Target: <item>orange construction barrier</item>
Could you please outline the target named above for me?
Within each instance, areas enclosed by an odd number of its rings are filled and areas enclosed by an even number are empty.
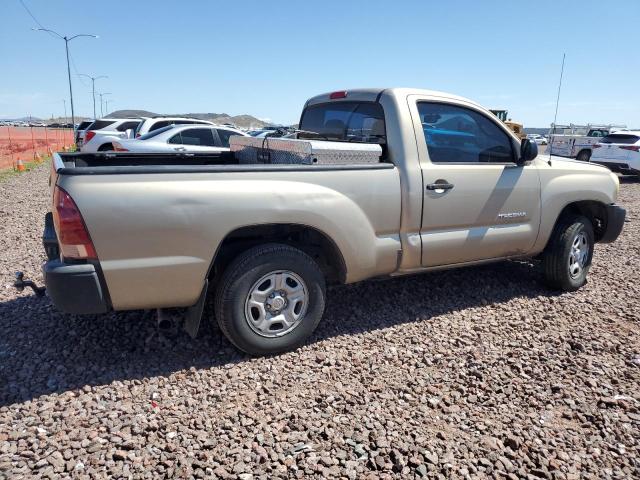
[[[16,170],[20,172],[22,172],[26,170],[22,160],[20,159],[18,159],[16,165]]]
[[[16,167],[16,160],[19,156],[25,161],[39,161],[57,151],[62,151],[73,146],[73,129],[63,129],[59,128],[51,129],[47,127],[22,127],[4,126],[0,128],[0,170]]]

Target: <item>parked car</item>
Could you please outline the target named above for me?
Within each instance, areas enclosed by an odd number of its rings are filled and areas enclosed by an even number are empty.
[[[538,145],[547,145],[547,138],[539,134],[527,134],[527,138]]]
[[[257,138],[259,138],[273,137],[274,138],[282,137],[289,134],[289,132],[284,130],[265,130],[251,136],[253,136]]]
[[[300,346],[316,328],[329,301],[324,286],[518,258],[540,257],[547,285],[556,290],[575,291],[585,284],[596,243],[614,242],[624,226],[625,210],[615,204],[619,186],[618,177],[602,166],[537,155],[537,146],[526,138],[522,140],[486,109],[465,98],[427,90],[389,88],[333,92],[310,98],[302,111],[299,136],[316,139],[319,149],[338,141],[334,148],[356,155],[358,143],[368,152],[378,145],[381,157],[375,163],[309,164],[216,164],[210,157],[180,154],[54,154],[52,177],[52,215],[46,216],[44,240],[49,258],[43,269],[48,294],[58,309],[73,314],[98,314],[113,310],[184,308],[186,329],[195,336],[208,294],[213,294],[215,318],[224,334],[241,350],[256,355],[280,352]]]
[[[85,130],[94,122],[91,120],[88,121],[81,121],[75,131],[75,143],[78,149],[81,147],[84,139]],[[62,127],[64,125],[56,124],[58,128]]]
[[[626,129],[626,125],[597,125],[593,124],[581,125],[569,124],[571,125],[552,125],[549,134],[550,152],[555,155],[573,158],[582,161],[589,161],[592,154],[592,146],[598,143],[600,139],[616,131]]]
[[[593,146],[593,153],[591,157],[591,162],[600,164],[606,166],[612,171],[624,174],[636,175],[640,176],[640,131],[624,131],[610,134],[601,139],[599,143]]]
[[[139,125],[135,132],[135,137],[137,138],[155,130],[171,125],[191,124],[214,125],[214,123],[209,121],[182,117],[154,117],[146,119]]]
[[[152,131],[136,139],[122,139],[114,142],[114,150],[118,152],[211,152],[229,151],[229,138],[233,135],[248,136],[247,134],[238,130],[225,127],[215,126],[186,124],[188,125],[169,125]]]
[[[114,142],[120,139],[128,138],[129,134],[133,138],[133,133],[144,119],[138,118],[112,119],[106,118],[97,120],[86,129],[80,151],[86,153],[93,153],[103,151],[112,151],[114,148]]]

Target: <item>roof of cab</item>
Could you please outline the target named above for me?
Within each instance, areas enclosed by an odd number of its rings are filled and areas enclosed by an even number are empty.
[[[361,89],[357,89],[337,90],[346,92],[346,96],[338,99],[330,99],[331,92],[324,93],[313,97],[308,100],[305,106],[329,102],[352,101],[376,101],[382,96],[401,97],[405,97],[409,95],[420,95],[467,102],[484,109],[485,108],[473,101],[463,97],[443,92],[425,89],[407,88],[365,88]]]

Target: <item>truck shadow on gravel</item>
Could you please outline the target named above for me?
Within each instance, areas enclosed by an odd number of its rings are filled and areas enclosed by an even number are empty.
[[[24,296],[0,304],[0,406],[31,400],[43,395],[126,380],[158,376],[181,375],[190,368],[203,369],[249,361],[250,357],[238,352],[205,317],[198,336],[194,341],[183,330],[171,339],[157,332],[154,314],[150,312],[130,312],[97,316],[77,317],[58,313],[46,297]],[[371,281],[349,286],[329,288],[326,315],[309,343],[312,349],[314,343],[339,336],[357,334],[476,307],[506,302],[515,297],[537,298],[557,295],[542,285],[539,269],[529,262],[507,262],[485,266],[446,271],[382,281]],[[204,315],[212,315],[208,306]]]

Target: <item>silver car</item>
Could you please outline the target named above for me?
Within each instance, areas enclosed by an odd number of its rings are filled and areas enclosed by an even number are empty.
[[[159,153],[176,152],[195,152],[209,153],[225,151],[229,151],[229,140],[232,135],[248,136],[245,132],[226,127],[191,124],[189,125],[169,125],[153,131],[134,139],[124,139],[114,142],[114,150],[122,152],[155,152]]]

